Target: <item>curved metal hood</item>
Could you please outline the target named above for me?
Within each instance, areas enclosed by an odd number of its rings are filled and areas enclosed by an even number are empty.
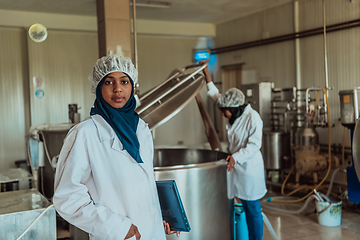
[[[140,96],[141,105],[136,108],[136,111],[139,115],[148,125],[150,129],[154,129],[167,121],[183,109],[198,93],[204,84],[204,76],[201,72],[208,64],[202,65],[191,65],[179,70],[174,70],[166,80],[161,84]],[[189,71],[190,68],[193,71]],[[198,68],[194,70],[197,66]]]

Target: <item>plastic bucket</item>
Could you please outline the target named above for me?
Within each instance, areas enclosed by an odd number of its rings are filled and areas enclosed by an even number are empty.
[[[234,205],[234,213],[235,217],[234,226],[234,239],[237,240],[248,240],[249,238],[248,231],[244,209],[243,210],[242,204],[237,204],[239,205]]]
[[[316,209],[318,217],[318,222],[319,224],[324,226],[333,227],[340,226],[341,223],[342,201],[336,203],[332,202],[333,203],[326,202],[322,202],[316,201]]]

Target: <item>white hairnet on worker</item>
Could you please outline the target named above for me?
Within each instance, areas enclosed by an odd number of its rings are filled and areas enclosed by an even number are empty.
[[[238,107],[245,104],[245,97],[241,90],[240,90],[236,88],[231,88],[223,94],[221,95],[217,101],[217,104],[219,108],[229,108]]]
[[[101,58],[97,60],[93,69],[93,72],[89,75],[88,79],[92,84],[92,93],[96,93],[96,88],[100,81],[107,75],[113,72],[122,72],[129,76],[133,82],[133,89],[137,83],[138,77],[138,72],[130,58],[126,57],[119,56],[117,55],[111,54]]]

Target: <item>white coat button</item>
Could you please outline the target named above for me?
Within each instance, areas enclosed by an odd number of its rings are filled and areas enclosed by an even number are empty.
[[[146,182],[148,180],[145,178],[143,178],[143,182]]]

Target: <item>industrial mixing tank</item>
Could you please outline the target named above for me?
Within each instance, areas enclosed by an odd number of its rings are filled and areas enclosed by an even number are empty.
[[[226,240],[230,239],[230,217],[229,213],[226,183],[226,159],[227,154],[222,152],[209,150],[193,149],[156,149],[154,159],[155,180],[175,180],[192,230],[188,233],[183,231],[178,239],[175,235],[167,236],[168,240],[176,239],[183,240],[216,239],[222,239]]]

